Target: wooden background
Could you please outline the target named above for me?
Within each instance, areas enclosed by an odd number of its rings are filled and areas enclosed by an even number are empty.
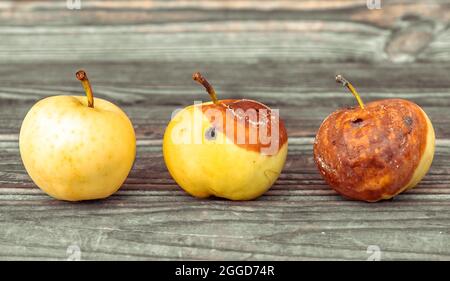
[[[368,10],[365,0],[315,1],[208,0],[138,1],[82,1],[82,10],[67,10],[65,0],[49,1],[1,1],[0,9],[0,259],[66,259],[71,245],[79,246],[82,259],[226,259],[253,260],[352,259],[365,260],[372,257],[367,247],[374,245],[381,249],[381,259],[450,259],[450,1],[382,1],[382,10]],[[279,109],[289,132],[289,154],[283,174],[267,194],[255,201],[237,202],[216,199],[199,200],[186,195],[173,181],[165,168],[161,151],[161,138],[173,110],[208,98],[202,89],[190,79],[194,71],[202,71],[216,87],[221,98],[252,98]],[[18,149],[18,135],[21,123],[28,109],[41,98],[61,94],[82,94],[82,88],[73,73],[83,67],[89,74],[96,96],[113,101],[125,110],[134,123],[138,141],[137,159],[128,180],[117,194],[104,201],[73,203],[56,201],[42,193],[31,181],[23,168]],[[395,97],[410,99],[423,107],[433,121],[437,137],[435,160],[429,173],[417,188],[386,202],[372,204],[344,200],[325,184],[316,170],[312,157],[312,144],[317,128],[325,117],[337,108],[355,104],[355,100],[334,82],[334,75],[340,72],[354,83],[366,101]]]

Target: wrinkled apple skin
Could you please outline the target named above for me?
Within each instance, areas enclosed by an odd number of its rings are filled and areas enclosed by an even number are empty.
[[[335,190],[346,197],[358,200],[373,202],[385,199],[389,199],[400,193],[417,185],[429,170],[433,159],[435,146],[435,136],[432,124],[425,112],[416,104],[406,100],[398,99],[385,99],[366,104],[365,109],[358,108],[342,109],[333,113],[324,120],[316,136],[314,147],[314,159],[321,174],[329,185]]]
[[[288,147],[287,140],[281,144],[278,152],[273,155],[264,155],[252,149],[247,149],[232,142],[225,142],[226,137],[221,131],[216,131],[215,139],[211,140],[206,139],[205,136],[211,127],[211,122],[203,113],[200,105],[193,105],[182,110],[171,120],[164,134],[163,147],[164,160],[169,171],[176,182],[187,192],[195,197],[204,198],[211,196],[221,197],[232,200],[249,200],[259,197],[269,189],[280,175],[286,159]],[[202,121],[200,126],[191,126],[195,114],[199,114]],[[202,137],[202,144],[196,144],[191,142],[195,135]],[[202,106],[209,105],[212,103],[206,103]],[[285,134],[284,124],[282,129]]]
[[[88,200],[106,198],[118,190],[125,180],[131,169],[135,158],[136,148],[135,134],[132,124],[124,112],[117,106],[105,100],[97,98],[94,99],[94,108],[88,107],[86,97],[82,96],[53,96],[41,100],[34,105],[27,114],[22,124],[19,140],[20,152],[25,168],[36,185],[49,195],[57,199],[71,201]]]

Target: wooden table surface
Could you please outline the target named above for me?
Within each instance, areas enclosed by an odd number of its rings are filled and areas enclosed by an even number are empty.
[[[317,1],[200,0],[194,1],[82,1],[81,11],[67,9],[65,0],[49,1],[1,1],[0,10],[0,259],[67,259],[74,248],[81,250],[81,259],[204,259],[275,260],[332,259],[450,259],[450,1],[383,1],[381,10],[368,10],[365,0]],[[161,150],[161,138],[173,110],[208,98],[203,89],[190,79],[194,71],[202,71],[213,84],[222,98],[253,98],[281,111],[289,133],[289,153],[284,171],[272,189],[259,199],[246,202],[234,202],[217,199],[200,200],[189,196],[176,185],[165,168]],[[33,104],[44,97],[62,94],[84,94],[74,74],[81,67],[89,74],[96,96],[110,100],[121,106],[133,121],[137,136],[137,158],[129,177],[119,192],[106,200],[77,203],[56,201],[39,191],[25,171],[18,150],[18,134],[24,116]],[[365,101],[394,97],[410,99],[423,107],[433,121],[437,138],[435,159],[428,174],[416,188],[389,201],[371,204],[343,199],[328,187],[317,172],[312,155],[312,145],[316,130],[326,116],[337,108],[356,104],[355,100],[334,82],[334,76],[340,72],[355,84]]]

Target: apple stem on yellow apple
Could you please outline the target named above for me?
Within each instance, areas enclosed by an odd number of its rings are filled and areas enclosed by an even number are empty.
[[[364,109],[364,104],[362,100],[356,90],[351,83],[342,76],[341,75],[337,75],[336,78],[336,82],[341,83],[345,88],[346,86],[356,99],[361,109]]]
[[[87,76],[86,72],[82,70],[79,70],[76,74],[76,78],[81,82],[86,94],[88,102],[88,107],[94,108],[94,98],[92,88]]]
[[[193,74],[193,80],[197,81],[199,83],[204,86],[206,90],[210,96],[214,104],[218,104],[219,102],[216,93],[214,89],[206,79],[198,72],[197,72]]]

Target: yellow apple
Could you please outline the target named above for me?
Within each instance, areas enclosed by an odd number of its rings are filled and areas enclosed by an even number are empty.
[[[22,124],[19,139],[20,152],[25,168],[36,185],[49,195],[59,200],[75,201],[105,198],[117,191],[123,183],[128,175],[135,159],[136,143],[134,130],[132,124],[126,114],[118,107],[112,103],[102,99],[93,97],[91,87],[84,71],[79,71],[76,76],[82,83],[86,91],[87,97],[83,96],[54,96],[43,99],[36,103],[27,114]]]
[[[211,85],[197,72],[193,79],[205,86],[213,101],[201,104],[195,104],[185,108],[176,114],[166,129],[163,142],[163,154],[166,165],[174,180],[187,192],[193,196],[203,198],[211,196],[221,197],[233,200],[250,200],[260,196],[270,188],[279,176],[285,163],[288,148],[286,132],[283,121],[279,119],[277,114],[265,105],[251,100],[217,100],[215,92]],[[256,138],[254,134],[264,136],[263,131],[270,133],[270,141],[261,142],[261,138]],[[261,113],[259,117],[252,113]]]

